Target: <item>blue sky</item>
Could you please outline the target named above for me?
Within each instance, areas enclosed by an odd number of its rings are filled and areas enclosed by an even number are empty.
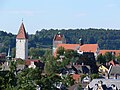
[[[46,29],[52,29],[50,28],[57,29],[64,29],[89,28],[101,28],[120,29],[120,0],[0,0],[0,30],[13,33],[15,34],[19,32],[18,31],[22,21],[22,17],[25,25],[26,31],[31,34],[32,33],[34,34],[37,30]]]

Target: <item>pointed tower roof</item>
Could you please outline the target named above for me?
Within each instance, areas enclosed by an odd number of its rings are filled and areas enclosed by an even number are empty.
[[[62,35],[59,31],[54,37],[54,39],[52,40],[57,41],[61,41],[64,36],[65,35]]]
[[[27,32],[26,34],[25,28],[23,22],[22,23],[20,27],[19,31],[16,37],[18,39],[28,39]]]
[[[7,53],[7,57],[10,61],[11,55],[11,51],[10,46],[9,44],[8,55]]]

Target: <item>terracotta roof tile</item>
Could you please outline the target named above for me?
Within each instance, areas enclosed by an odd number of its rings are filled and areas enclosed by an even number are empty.
[[[79,82],[80,76],[79,74],[73,74],[72,77],[76,82]]]
[[[61,41],[63,37],[64,36],[60,34],[56,34],[54,38],[55,41]]]
[[[69,49],[76,50],[78,47],[79,51],[88,52],[96,52],[98,45],[99,44],[85,44],[81,46],[78,44],[58,44],[57,48],[58,47],[60,47],[61,46],[65,48],[65,49]]]
[[[61,46],[65,48],[66,50],[69,49],[75,50],[75,49],[81,45],[77,44],[58,44],[57,48],[58,47],[62,47]]]
[[[98,47],[98,44],[82,44],[84,45],[80,46],[80,51],[87,52],[94,52],[95,53]]]
[[[100,50],[99,54],[102,54],[103,55],[107,52],[111,52],[115,54],[115,56],[116,56],[120,55],[120,50]]]
[[[95,53],[98,47],[98,44],[84,44],[80,46],[80,44],[58,44],[57,47],[56,52],[55,50],[54,56],[56,56],[57,50],[58,48],[62,46],[63,47],[67,50],[68,49],[74,50],[78,50],[79,48],[79,51],[88,52],[94,52]]]
[[[22,23],[20,27],[19,31],[16,37],[18,39],[28,39],[28,37],[25,30],[24,24]]]

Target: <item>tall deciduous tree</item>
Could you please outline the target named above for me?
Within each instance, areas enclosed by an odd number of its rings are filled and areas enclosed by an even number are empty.
[[[105,64],[106,62],[105,55],[104,57],[101,53],[99,56],[98,54],[97,61],[97,62],[101,64]]]
[[[62,46],[57,49],[57,54],[58,56],[63,55],[64,55],[65,50],[64,47],[63,48]]]
[[[115,59],[115,57],[112,53],[108,52],[106,52],[104,56],[105,56],[106,60],[106,62],[108,62]]]
[[[26,69],[25,69],[21,72],[19,73],[17,77],[18,77],[17,84],[17,86],[18,90],[36,90],[36,85],[38,85],[41,81],[40,82],[41,74],[41,70],[37,68],[33,69],[32,68],[28,68]]]
[[[45,67],[44,68],[45,72],[47,75],[51,75],[51,74],[55,73],[55,62],[56,62],[53,56],[52,55],[48,55],[46,59]]]

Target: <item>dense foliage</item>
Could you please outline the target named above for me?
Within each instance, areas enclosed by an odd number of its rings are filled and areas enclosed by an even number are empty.
[[[100,47],[100,49],[120,49],[120,44],[119,46],[120,40],[120,30],[101,29],[96,29],[90,28],[88,29],[72,29],[64,30],[66,29],[59,30],[55,29],[57,30],[51,29],[49,30],[43,29],[40,31],[36,31],[36,33],[34,34],[29,35],[29,49],[30,47],[37,48],[50,48],[51,50],[52,46],[52,43],[54,35],[60,31],[63,35],[64,33],[67,43],[79,43],[79,38],[83,38],[84,43],[92,43],[90,44],[98,43]],[[7,52],[9,44],[12,48],[15,47],[15,37],[17,36],[10,33],[7,33],[3,31],[0,31],[0,52]]]
[[[61,65],[65,62],[61,62],[58,66],[57,64],[57,60],[50,54],[50,51],[47,51],[43,56],[45,57],[43,57],[45,64],[44,70],[40,68],[36,67],[35,69],[31,68],[28,68],[26,67],[22,70],[21,71],[17,70],[17,65],[22,64],[23,64],[24,61],[19,59],[18,61],[9,61],[9,63],[10,67],[9,65],[10,70],[8,71],[0,71],[0,90],[36,90],[38,88],[41,90],[57,90],[56,86],[59,85],[60,82],[62,86],[63,85],[61,88],[66,88],[73,85],[74,84],[74,80],[71,75],[67,75],[67,76],[65,75],[64,77],[60,76],[57,74],[56,73],[59,69],[65,67]],[[60,89],[63,90],[67,90],[65,89]]]

